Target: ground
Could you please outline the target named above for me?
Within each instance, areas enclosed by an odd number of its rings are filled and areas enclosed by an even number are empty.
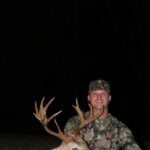
[[[55,139],[55,137],[40,135],[15,135],[11,134],[13,135],[0,135],[0,149],[3,150],[48,150],[55,147],[60,144],[61,141],[59,139]]]
[[[59,145],[61,142],[60,140],[54,137],[47,135],[24,135],[8,134],[9,135],[0,134],[0,149],[3,150],[49,150]],[[150,150],[150,140],[145,140],[145,145],[147,149],[148,150]]]

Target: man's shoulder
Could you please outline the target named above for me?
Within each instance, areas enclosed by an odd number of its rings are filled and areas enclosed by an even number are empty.
[[[77,115],[73,115],[75,116],[70,117],[70,119],[77,120],[79,120],[79,116]]]
[[[75,129],[75,127],[76,129],[79,123],[79,121],[80,121],[78,116],[73,116],[69,118],[64,128],[64,132],[67,132]]]
[[[116,129],[116,130],[119,134],[121,137],[133,137],[131,129],[127,126],[129,125],[127,125],[123,122],[119,120],[119,119],[112,115],[111,115],[110,119],[111,117],[111,122],[114,129]]]
[[[81,120],[79,120],[79,116],[76,115],[71,117],[68,119],[68,122],[75,122],[73,123],[78,122]]]
[[[120,127],[124,128],[128,128],[126,124],[122,121],[120,120],[115,116],[111,114],[109,114],[109,118],[110,118],[112,124],[116,126],[122,128]]]

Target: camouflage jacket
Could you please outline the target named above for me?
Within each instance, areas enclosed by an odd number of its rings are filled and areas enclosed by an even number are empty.
[[[126,150],[141,150],[141,149],[136,142],[131,131],[126,125],[110,114],[109,113],[109,117],[107,119],[103,120],[97,119],[91,123],[86,126],[81,132],[83,133],[84,137],[84,139],[87,143],[90,150],[121,150],[119,149]],[[79,123],[79,119],[78,116],[73,116],[75,117],[70,118],[66,124],[64,130],[64,132],[67,132],[75,128],[76,128]],[[90,113],[88,112],[85,114],[87,115]]]

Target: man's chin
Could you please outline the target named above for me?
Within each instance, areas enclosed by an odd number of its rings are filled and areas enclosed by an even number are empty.
[[[101,106],[97,106],[96,109],[100,111],[101,111],[105,108],[104,107],[102,104]]]

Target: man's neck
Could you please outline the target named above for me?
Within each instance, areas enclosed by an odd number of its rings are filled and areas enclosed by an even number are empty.
[[[100,119],[106,119],[108,116],[108,109],[103,108],[105,109],[100,111],[103,111],[102,115],[98,118]],[[94,111],[94,115],[97,115],[95,114],[99,113],[100,110],[92,110]]]

